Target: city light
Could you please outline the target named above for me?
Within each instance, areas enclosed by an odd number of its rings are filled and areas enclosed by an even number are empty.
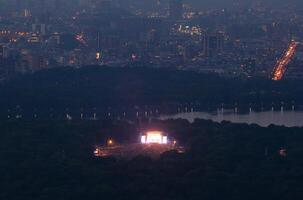
[[[281,148],[279,151],[279,155],[282,157],[287,157],[287,150],[285,148]]]
[[[100,60],[101,56],[101,54],[102,53],[98,52],[96,54],[96,60]]]
[[[298,43],[294,41],[292,41],[288,48],[288,49],[285,53],[281,59],[279,59],[274,69],[272,80],[273,80],[277,81],[282,79],[286,71],[286,68],[288,64],[289,64],[295,53]]]
[[[82,44],[86,46],[87,44],[86,39],[85,41],[84,34],[82,33],[80,33],[76,35],[75,38],[75,39],[81,43]]]
[[[97,147],[94,151],[94,155],[97,156],[99,155],[99,149]]]
[[[181,33],[191,35],[202,35],[203,31],[199,26],[191,26],[179,25],[175,31]]]
[[[137,59],[137,55],[133,53],[131,56],[132,61],[133,60],[136,60]]]
[[[114,141],[111,139],[110,138],[107,142],[107,145],[110,146],[114,144]]]

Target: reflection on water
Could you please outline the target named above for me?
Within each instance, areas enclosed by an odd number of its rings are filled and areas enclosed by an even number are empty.
[[[176,119],[180,118],[185,119],[193,123],[194,119],[209,119],[218,122],[224,121],[228,121],[236,123],[246,123],[250,124],[254,123],[265,127],[271,124],[279,125],[283,125],[288,127],[292,127],[297,126],[303,127],[303,112],[295,111],[289,111],[279,112],[275,111],[259,112],[252,112],[245,114],[238,114],[234,112],[223,112],[219,111],[214,113],[200,112],[195,112],[181,113],[167,116],[167,115],[160,116],[160,119]]]

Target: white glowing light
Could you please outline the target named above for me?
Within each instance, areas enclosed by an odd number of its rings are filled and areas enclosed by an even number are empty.
[[[101,54],[102,53],[98,52],[96,54],[96,59],[99,60],[100,60],[101,56]]]
[[[141,143],[144,143],[142,144],[146,143],[146,136],[141,136]]]
[[[163,136],[163,133],[159,131],[149,131],[151,132],[147,132],[146,135],[142,136],[141,137],[141,143],[144,144],[166,144],[168,143],[168,139],[167,136]]]
[[[96,157],[99,153],[99,150],[97,149],[94,150],[94,154]]]
[[[162,144],[167,144],[168,142],[167,136],[163,136],[162,139]]]

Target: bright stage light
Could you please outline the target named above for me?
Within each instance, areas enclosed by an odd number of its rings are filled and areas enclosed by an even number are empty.
[[[159,131],[150,131],[146,133],[146,135],[141,136],[141,143],[144,144],[166,144],[168,143],[168,139],[167,136],[163,136],[163,133]]]
[[[144,143],[142,144],[146,143],[146,136],[141,136],[141,143]]]

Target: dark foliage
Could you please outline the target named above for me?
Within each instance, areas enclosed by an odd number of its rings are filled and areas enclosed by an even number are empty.
[[[0,172],[1,176],[0,187],[0,199],[10,200],[21,199],[25,200],[70,199],[166,199],[203,199],[207,200],[224,199],[302,199],[303,195],[303,128],[288,128],[273,126],[262,128],[256,125],[234,124],[225,122],[221,124],[202,120],[198,120],[191,124],[182,120],[171,120],[169,121],[154,121],[151,126],[163,128],[185,145],[188,151],[184,154],[177,154],[173,152],[164,153],[157,161],[144,156],[139,156],[130,160],[116,160],[115,158],[101,159],[92,157],[93,145],[101,143],[110,136],[121,142],[126,141],[133,141],[137,137],[136,126],[123,122],[100,121],[84,122],[4,122],[0,124]],[[287,156],[282,158],[279,154],[279,148],[287,148]]]
[[[0,100],[0,108],[6,109],[15,107],[18,105],[25,109],[74,108],[84,108],[118,106],[151,105],[158,105],[170,103],[181,103],[198,102],[205,106],[220,105],[222,103],[232,105],[236,103],[240,105],[259,104],[271,105],[274,101],[278,106],[283,101],[290,104],[294,102],[298,105],[303,105],[303,87],[300,81],[289,81],[275,82],[264,79],[243,80],[239,79],[226,79],[211,75],[200,74],[193,72],[176,71],[165,69],[133,68],[123,68],[88,67],[80,69],[63,68],[39,72],[32,75],[22,76],[4,84],[0,88],[1,97]]]

